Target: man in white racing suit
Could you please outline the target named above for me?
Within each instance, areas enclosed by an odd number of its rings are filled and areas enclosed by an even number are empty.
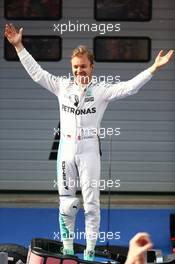
[[[115,84],[110,84],[103,82],[93,82],[92,75],[94,65],[93,60],[93,54],[84,46],[80,46],[73,51],[71,59],[72,70],[74,78],[74,81],[60,77],[56,77],[41,68],[40,66],[22,45],[22,29],[17,32],[13,25],[6,25],[5,31],[5,35],[9,41],[15,48],[22,64],[32,79],[56,95],[59,101],[61,132],[61,137],[57,160],[57,170],[60,201],[60,214],[59,218],[61,234],[64,248],[63,254],[73,254],[74,225],[76,216],[79,206],[79,200],[76,196],[77,177],[79,177],[83,198],[85,214],[85,225],[86,241],[85,260],[93,260],[94,250],[98,236],[100,221],[100,208],[99,193],[100,171],[100,158],[99,149],[98,132],[104,112],[107,107],[109,102],[137,93],[141,87],[151,79],[154,72],[169,61],[173,53],[172,49],[164,57],[161,51],[158,55],[154,64],[149,68],[128,81]]]

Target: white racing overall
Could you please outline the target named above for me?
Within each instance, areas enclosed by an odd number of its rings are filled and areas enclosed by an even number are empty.
[[[32,79],[56,95],[59,101],[61,130],[61,137],[58,154],[57,162],[58,186],[60,198],[60,225],[62,240],[73,237],[75,218],[79,205],[79,200],[75,197],[77,184],[77,177],[79,177],[83,198],[85,214],[85,232],[87,237],[92,237],[95,241],[98,236],[100,221],[99,183],[100,179],[100,166],[99,143],[97,135],[93,131],[98,131],[104,112],[110,101],[126,97],[136,93],[146,82],[150,80],[152,76],[149,70],[145,70],[132,79],[128,81],[115,84],[111,84],[104,82],[95,82],[91,81],[84,90],[71,80],[55,76],[42,69],[40,66],[24,48],[18,55],[24,67]],[[93,184],[95,179],[97,184]]]

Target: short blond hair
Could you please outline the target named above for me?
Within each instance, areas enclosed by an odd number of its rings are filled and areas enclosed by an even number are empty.
[[[71,60],[75,57],[77,56],[86,55],[87,55],[88,58],[91,64],[95,63],[94,62],[94,56],[92,52],[85,46],[84,45],[80,45],[72,51]]]

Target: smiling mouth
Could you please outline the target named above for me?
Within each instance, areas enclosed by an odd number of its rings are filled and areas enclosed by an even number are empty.
[[[76,74],[76,76],[84,76],[84,74]]]
[[[85,76],[87,74],[84,72],[82,73],[75,73],[76,76]]]

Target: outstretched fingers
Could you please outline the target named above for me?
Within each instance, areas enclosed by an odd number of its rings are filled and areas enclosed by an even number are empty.
[[[17,34],[16,28],[14,27],[12,23],[8,24],[5,25],[5,30],[4,34],[6,37],[10,37],[15,35],[16,34]]]
[[[22,36],[23,32],[23,28],[20,28],[19,32]]]
[[[10,28],[8,24],[6,24],[4,32],[4,34],[6,37],[10,36],[8,35],[12,33],[11,32]]]
[[[163,50],[159,50],[161,51],[158,53],[159,58],[160,57],[164,56],[163,55]]]
[[[12,33],[15,34],[17,33],[16,29],[12,23],[9,24],[11,25],[9,25]]]
[[[172,50],[170,50],[163,56],[163,50],[160,51],[158,55],[159,57],[168,57],[166,58],[171,59],[172,55],[173,57],[174,50],[170,49]]]
[[[169,50],[169,52],[167,54],[168,59],[171,59],[173,55],[174,51],[175,50]]]
[[[5,31],[6,35],[8,36],[12,34],[13,33],[11,28],[9,24],[6,24]]]

